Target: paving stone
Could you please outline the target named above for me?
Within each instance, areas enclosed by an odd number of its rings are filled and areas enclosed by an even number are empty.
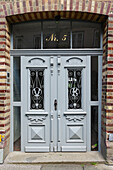
[[[71,164],[64,164],[66,165],[62,164],[52,164],[54,165],[50,164],[52,165],[43,165],[41,168],[41,170],[83,170],[83,167],[81,165]]]
[[[113,170],[113,166],[108,165],[104,164],[99,164],[95,165],[88,165],[90,166],[86,165],[84,166],[84,170]]]
[[[7,164],[3,163],[5,164],[0,164],[0,170],[113,170],[113,166],[102,164],[93,165],[75,164],[41,164],[43,165],[39,164],[41,165],[37,164],[31,164],[33,165],[29,164]]]
[[[97,165],[97,166],[99,170],[113,170],[113,165],[100,164]]]
[[[100,170],[97,166],[91,165],[85,165],[83,170]]]
[[[19,165],[13,164],[0,164],[0,170],[40,170],[41,169],[41,165],[23,165],[19,164],[21,165],[17,164]]]

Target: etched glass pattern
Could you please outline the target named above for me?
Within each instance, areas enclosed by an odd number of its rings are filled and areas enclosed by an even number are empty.
[[[37,70],[30,70],[30,109],[34,109],[38,110],[40,109],[44,109],[44,69],[42,70],[43,69],[39,70],[39,69]]]
[[[68,109],[80,109],[81,107],[81,70],[77,69],[68,69]]]

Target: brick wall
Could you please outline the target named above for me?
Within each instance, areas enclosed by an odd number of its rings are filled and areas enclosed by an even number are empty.
[[[113,151],[112,147],[113,143],[108,141],[108,137],[109,133],[113,133],[113,58],[113,17],[113,1],[101,0],[18,0],[4,0],[0,1],[0,134],[4,134],[4,143],[0,144],[0,148],[4,148],[4,158],[8,154],[9,150],[10,126],[10,87],[7,83],[6,78],[7,72],[10,72],[10,53],[9,55],[10,47],[10,31],[9,26],[11,23],[27,21],[41,19],[50,19],[59,14],[65,18],[69,18],[83,20],[93,21],[100,22],[104,22],[104,26],[103,30],[104,34],[103,39],[103,48],[104,52],[103,53],[102,86],[102,138],[101,142],[102,152],[105,157],[109,160],[113,160]]]
[[[9,56],[10,48],[10,36],[8,24],[5,17],[3,10],[0,5],[0,135],[1,133],[4,137],[3,136],[4,141],[0,144],[0,148],[8,148],[7,149],[7,151],[4,150],[4,157],[8,154],[9,150],[9,146],[10,128],[10,86],[7,82],[6,80],[7,72],[10,72],[10,54]]]

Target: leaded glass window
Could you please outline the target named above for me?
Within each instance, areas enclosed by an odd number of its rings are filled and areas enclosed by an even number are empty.
[[[30,70],[30,109],[34,109],[38,110],[40,109],[44,109],[44,69],[36,69],[38,70],[33,69],[35,70]]]
[[[80,109],[81,107],[81,75],[82,71],[79,69],[68,69],[68,109]]]

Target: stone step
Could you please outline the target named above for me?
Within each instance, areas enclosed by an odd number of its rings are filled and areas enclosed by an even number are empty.
[[[105,161],[101,154],[98,152],[93,151],[95,152],[75,153],[65,152],[60,152],[54,153],[56,152],[44,153],[33,153],[17,152],[10,152],[6,159],[5,160],[5,164],[58,164],[62,163],[64,164],[68,164],[72,163],[73,164],[90,163],[105,163]]]

